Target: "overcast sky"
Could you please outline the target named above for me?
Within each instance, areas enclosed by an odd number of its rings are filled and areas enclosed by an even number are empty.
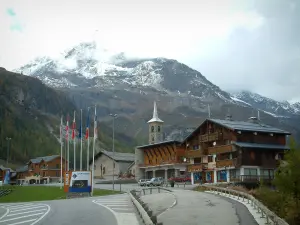
[[[37,0],[0,0],[0,65],[10,69],[16,68],[39,56],[47,55],[54,56],[66,49],[83,41],[89,41],[95,39],[105,47],[127,52],[136,56],[145,57],[164,57],[176,59],[198,70],[208,79],[225,90],[249,90],[279,100],[300,100],[300,93],[299,89],[300,79],[299,73],[300,69],[300,1],[292,0],[185,0],[178,1],[162,0],[143,1],[139,0],[62,0],[41,1]]]

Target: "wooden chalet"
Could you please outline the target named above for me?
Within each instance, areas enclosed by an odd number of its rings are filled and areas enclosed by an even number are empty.
[[[184,173],[185,173],[187,164],[184,160],[185,158],[185,150],[186,149],[182,148],[181,142],[175,141],[167,141],[143,146],[137,147],[136,152],[137,157],[138,155],[138,168],[144,172],[139,176],[147,178],[158,177],[162,177],[166,179],[172,177],[176,177]]]
[[[229,182],[257,182],[263,180],[269,182],[274,178],[274,172],[279,164],[279,160],[282,159],[284,151],[290,149],[286,144],[287,137],[290,133],[280,129],[263,124],[258,118],[254,117],[249,118],[249,121],[234,121],[230,115],[227,115],[226,119],[207,119],[196,129],[186,137],[184,141],[162,141],[162,129],[163,121],[158,118],[156,103],[154,105],[153,118],[148,122],[149,126],[149,144],[136,147],[135,152],[136,179],[156,177],[163,177],[166,179],[172,176],[176,177],[180,175],[191,176],[192,183],[201,182],[206,183]]]
[[[192,182],[216,183],[219,182],[256,182],[260,180],[269,181],[274,178],[274,171],[278,165],[279,160],[282,159],[284,151],[289,149],[286,142],[287,135],[291,133],[261,123],[256,117],[251,117],[248,122],[240,121],[235,121],[229,116],[226,120],[214,119],[207,119],[193,132],[183,141],[183,145],[187,148],[186,154],[187,160],[190,164],[186,168],[191,174]]]

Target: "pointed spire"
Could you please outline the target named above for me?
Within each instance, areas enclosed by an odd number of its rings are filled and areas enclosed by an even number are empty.
[[[156,101],[154,101],[153,117],[152,119],[147,122],[149,123],[154,122],[158,122],[163,123],[163,122],[160,118],[159,120],[157,109]]]

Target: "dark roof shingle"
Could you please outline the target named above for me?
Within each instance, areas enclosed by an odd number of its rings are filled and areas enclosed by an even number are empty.
[[[291,148],[288,146],[283,145],[267,144],[250,143],[244,142],[233,142],[233,144],[239,146],[239,147],[250,148],[268,149],[288,150]]]
[[[208,119],[208,120],[230,129],[244,131],[263,132],[270,133],[289,134],[291,134],[289,132],[267,125],[260,123],[256,123],[241,121],[228,120],[214,119]]]

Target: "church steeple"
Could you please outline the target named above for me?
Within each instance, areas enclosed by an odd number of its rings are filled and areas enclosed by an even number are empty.
[[[160,119],[159,120],[158,114],[156,102],[154,100],[154,104],[153,115],[152,119],[148,121],[149,127],[149,144],[153,144],[158,143],[163,141],[163,137],[162,126],[164,122]]]
[[[152,119],[148,121],[148,123],[157,122],[163,123],[163,122],[160,118],[159,120],[157,109],[156,101],[154,101],[154,104],[153,115]]]

